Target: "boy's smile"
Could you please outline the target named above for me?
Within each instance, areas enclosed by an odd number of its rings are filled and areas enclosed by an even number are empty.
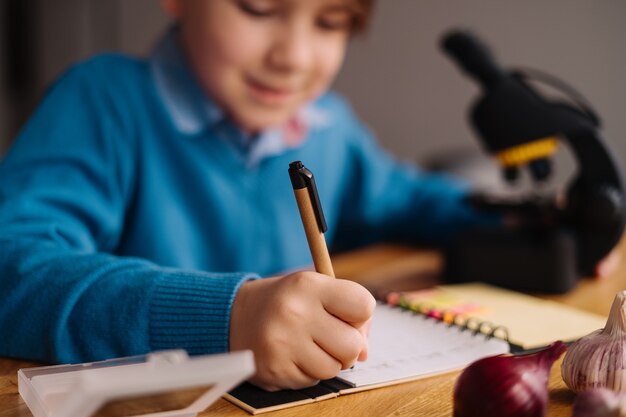
[[[270,127],[286,123],[302,105],[325,92],[332,82],[342,63],[351,29],[353,0],[164,0],[165,7],[181,24],[180,39],[193,71],[204,89],[245,132],[253,134]]]
[[[286,86],[278,86],[278,83],[267,83],[262,81],[258,81],[252,77],[248,77],[245,81],[249,87],[252,97],[262,105],[273,106],[277,107],[288,104],[288,102],[294,98],[299,90],[297,86],[292,87]]]

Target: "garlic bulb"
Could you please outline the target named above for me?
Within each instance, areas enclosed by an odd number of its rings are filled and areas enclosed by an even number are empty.
[[[561,368],[561,373],[564,381],[569,388],[578,393],[587,389],[603,387],[616,391],[626,391],[626,291],[622,291],[616,295],[605,327],[581,338],[570,346],[564,358]]]
[[[574,404],[572,417],[626,417],[626,394],[612,391],[605,388],[593,388],[578,395]]]

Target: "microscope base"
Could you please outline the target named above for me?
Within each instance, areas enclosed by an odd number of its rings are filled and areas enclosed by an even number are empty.
[[[576,266],[576,244],[573,236],[563,229],[541,230],[512,230],[495,228],[474,230],[463,234],[445,251],[445,262],[444,279],[446,283],[455,283],[479,281],[510,289],[528,292],[558,294],[567,292],[575,286],[579,278]]]

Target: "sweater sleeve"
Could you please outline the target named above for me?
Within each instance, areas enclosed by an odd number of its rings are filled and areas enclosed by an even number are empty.
[[[230,309],[239,285],[256,275],[245,273],[220,274],[164,268],[142,259],[114,256],[114,249],[123,232],[124,214],[132,196],[134,155],[131,130],[125,122],[125,115],[100,88],[94,63],[86,63],[71,71],[49,92],[0,165],[0,336],[0,355],[49,362],[76,362],[139,354],[159,349],[183,348],[192,354],[226,351],[228,347]]]
[[[421,171],[414,163],[402,162],[381,148],[371,132],[357,120],[351,111],[347,108],[349,124],[350,156],[349,171],[344,175],[348,180],[347,190],[342,207],[340,225],[333,248],[340,250],[380,240],[433,245],[445,245],[456,235],[470,227],[482,225],[494,225],[501,221],[498,216],[476,212],[465,200],[470,190],[468,184],[460,179],[443,174],[434,174]]]

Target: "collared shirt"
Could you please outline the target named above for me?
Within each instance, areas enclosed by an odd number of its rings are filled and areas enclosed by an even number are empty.
[[[289,149],[299,147],[307,140],[309,129],[328,125],[329,115],[313,102],[305,104],[294,116],[283,125],[271,128],[253,136],[246,134],[232,122],[215,101],[204,92],[190,68],[178,40],[178,32],[176,26],[168,31],[155,48],[149,60],[150,68],[158,93],[178,130],[185,135],[195,136],[208,129],[216,129],[223,138],[238,149],[240,155],[249,167],[255,166],[265,158],[281,154]]]

